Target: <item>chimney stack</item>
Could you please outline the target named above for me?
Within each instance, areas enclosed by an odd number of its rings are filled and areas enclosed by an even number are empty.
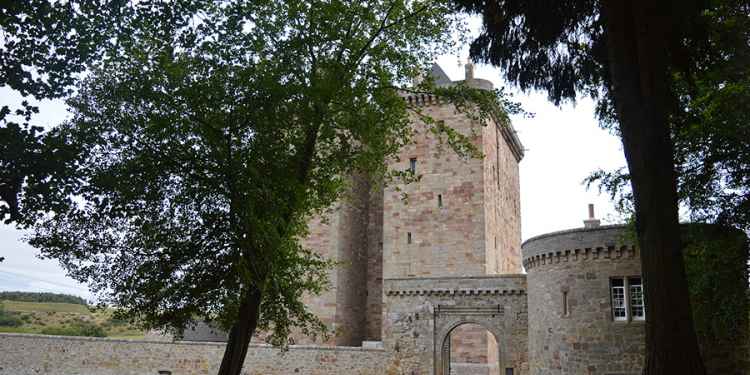
[[[466,81],[470,81],[474,79],[474,66],[470,59],[467,59],[467,62],[464,67],[465,67],[465,79]]]
[[[588,212],[589,216],[587,220],[584,220],[584,228],[590,229],[591,228],[596,228],[600,226],[600,220],[596,219],[595,217],[594,208],[594,204],[588,204]]]

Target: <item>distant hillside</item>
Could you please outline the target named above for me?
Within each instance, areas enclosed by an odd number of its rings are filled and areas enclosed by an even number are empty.
[[[80,297],[72,295],[64,294],[40,292],[30,292],[13,291],[9,292],[0,292],[0,300],[27,302],[45,302],[64,303],[82,305],[87,305],[87,301]]]
[[[137,327],[125,321],[114,318],[114,311],[110,309],[100,310],[90,310],[85,304],[73,303],[43,302],[35,302],[0,300],[0,332],[29,333],[70,336],[114,337],[119,338],[143,338],[144,332]]]

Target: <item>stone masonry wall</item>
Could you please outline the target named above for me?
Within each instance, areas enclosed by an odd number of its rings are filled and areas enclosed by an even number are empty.
[[[173,343],[104,339],[15,334],[0,334],[0,375],[152,375],[157,375],[161,371],[170,371],[172,375],[184,375],[215,374],[218,370],[225,344],[211,343]],[[253,344],[249,349],[242,375],[335,374],[386,375],[385,369],[391,363],[389,355],[383,350],[339,347],[320,347],[304,346],[292,347],[285,354],[271,347]],[[391,365],[392,370],[398,371],[398,365]]]
[[[486,259],[497,254],[487,247],[485,212],[486,200],[483,171],[484,163],[481,159],[461,158],[446,144],[441,144],[426,127],[415,119],[413,143],[401,149],[398,161],[391,164],[389,168],[400,170],[408,170],[412,159],[416,159],[416,174],[422,177],[419,181],[397,187],[392,185],[385,189],[384,215],[384,277],[462,276],[481,275],[488,273],[488,262],[494,266],[495,260]],[[437,104],[423,107],[424,112],[434,118],[446,121],[452,128],[473,139],[476,146],[482,149],[483,137],[483,128],[455,110],[451,105]],[[480,330],[466,330],[460,342],[475,342],[484,346],[481,351],[487,352],[486,332]],[[402,199],[402,194],[406,194],[406,200]]]
[[[380,311],[372,312],[378,308],[369,296],[370,288],[377,288],[377,284],[382,262],[372,260],[375,255],[371,241],[379,232],[378,228],[383,226],[377,222],[378,212],[378,204],[372,204],[372,197],[369,183],[361,176],[353,176],[350,180],[350,188],[346,196],[324,215],[309,220],[309,234],[304,241],[305,245],[328,259],[338,262],[337,266],[329,271],[330,289],[317,296],[307,296],[304,301],[318,317],[331,329],[333,334],[327,344],[347,346],[359,346],[364,339],[373,336],[373,331],[379,328]],[[311,343],[311,339],[296,334],[295,343]],[[373,206],[376,212],[369,212]]]
[[[384,263],[384,278],[438,276],[485,275],[484,196],[481,160],[460,158],[447,144],[441,144],[426,127],[415,120],[413,143],[403,147],[398,156],[398,160],[390,164],[389,169],[406,170],[410,168],[410,159],[416,159],[416,174],[422,176],[420,181],[404,185],[386,187],[384,193],[383,223]],[[454,129],[466,135],[472,135],[477,146],[481,148],[481,127],[455,111],[453,105],[427,105],[423,109],[426,115],[443,120]],[[406,194],[407,200],[402,199],[402,194]],[[438,206],[442,198],[442,207]]]
[[[398,364],[402,373],[423,375],[432,374],[443,375],[439,361],[436,365],[436,349],[439,353],[442,344],[454,328],[467,323],[479,324],[496,337],[498,351],[497,360],[501,369],[514,368],[514,374],[528,375],[527,352],[528,324],[526,302],[526,275],[503,275],[503,276],[385,279],[384,284],[385,303],[384,328],[384,348],[393,354],[392,363]]]
[[[383,189],[370,187],[371,195],[370,195],[368,211],[367,244],[368,248],[366,278],[366,299],[367,303],[366,310],[366,325],[365,340],[374,341],[381,341],[382,328],[383,276]]]
[[[613,321],[610,298],[610,277],[640,276],[639,258],[626,255],[620,258],[608,257],[601,253],[597,258],[591,253],[586,255],[580,255],[578,260],[561,258],[559,262],[549,263],[528,270],[529,296],[529,346],[530,368],[534,375],[567,374],[607,375],[612,374],[640,374],[643,364],[645,349],[645,329],[643,321]],[[569,315],[563,315],[563,292],[567,292]]]
[[[527,240],[523,246],[524,264],[528,272],[529,342],[530,366],[533,374],[640,374],[645,358],[645,321],[613,321],[609,280],[613,277],[641,276],[640,252],[625,235],[625,228],[622,224],[584,229],[580,228],[547,234]],[[747,358],[746,340],[736,342],[699,342],[707,374],[750,374]],[[563,293],[567,293],[568,315],[563,314]],[[646,319],[650,318],[646,304]]]
[[[561,232],[530,239],[524,245],[524,261],[528,274],[529,342],[529,364],[532,375],[579,375],[640,374],[643,365],[645,349],[645,327],[643,321],[614,321],[612,316],[610,289],[610,277],[640,276],[640,260],[635,248],[623,245],[619,227],[602,227],[595,229]],[[567,293],[568,314],[564,314],[563,293]]]
[[[361,176],[353,176],[351,180],[351,187],[348,195],[341,204],[338,231],[337,261],[339,262],[335,269],[337,273],[336,308],[334,327],[336,345],[347,346],[360,346],[366,334],[367,284],[368,250],[367,237],[369,217],[368,213],[370,194],[369,183]]]
[[[484,200],[486,265],[486,274],[511,274],[521,272],[521,257],[520,252],[521,236],[519,163],[521,155],[514,154],[509,144],[502,135],[503,129],[507,132],[513,132],[510,128],[504,129],[502,125],[493,122],[482,129],[484,161]]]
[[[338,232],[336,229],[339,225],[339,207],[334,207],[326,214],[313,218],[308,222],[309,234],[303,241],[303,245],[315,251],[322,256],[331,259],[337,260],[337,255],[336,251],[338,240]],[[336,269],[328,270],[329,289],[318,295],[308,295],[304,297],[304,302],[318,318],[329,327],[333,327],[336,311],[336,298],[338,286],[338,273]],[[296,335],[295,342],[301,344],[308,343],[312,343],[312,339],[300,335]]]

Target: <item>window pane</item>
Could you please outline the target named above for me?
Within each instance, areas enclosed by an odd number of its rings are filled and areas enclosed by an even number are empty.
[[[642,283],[640,278],[631,278],[627,281],[629,281],[630,304],[631,308],[631,314],[634,320],[643,320],[645,317],[645,307],[644,303]]]
[[[611,283],[612,311],[614,320],[627,320],[627,312],[625,294],[624,279],[620,278],[611,278]]]

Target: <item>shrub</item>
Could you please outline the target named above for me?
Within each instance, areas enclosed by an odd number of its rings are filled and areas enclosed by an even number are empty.
[[[13,315],[9,314],[3,314],[0,314],[0,327],[17,327],[23,324],[23,323],[20,319]]]
[[[49,335],[70,336],[104,337],[106,337],[106,333],[103,328],[95,324],[88,322],[77,322],[68,326],[48,327],[43,329],[40,333]]]
[[[0,326],[5,327],[17,327],[23,324],[22,320],[18,318],[15,314],[11,313],[5,311],[3,306],[4,305],[0,304]]]

